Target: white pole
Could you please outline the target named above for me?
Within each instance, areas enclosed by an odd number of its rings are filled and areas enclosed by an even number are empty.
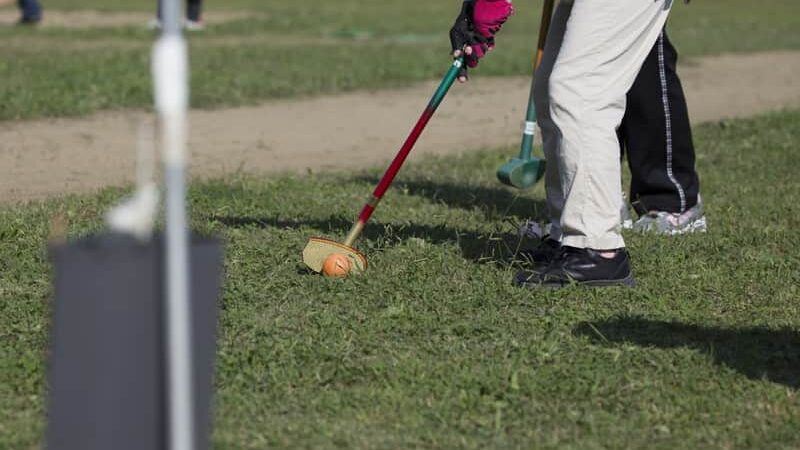
[[[193,360],[190,311],[188,236],[185,195],[186,141],[188,97],[188,55],[186,42],[181,34],[180,19],[181,0],[163,0],[162,7],[163,34],[155,44],[153,54],[153,74],[155,82],[156,108],[161,119],[166,183],[166,296],[167,330],[166,334],[168,370],[169,450],[195,450],[195,436],[192,364]]]

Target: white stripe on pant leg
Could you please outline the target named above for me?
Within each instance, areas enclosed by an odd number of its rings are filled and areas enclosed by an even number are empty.
[[[659,66],[659,70],[662,92],[662,101],[664,109],[665,117],[667,163],[667,173],[670,180],[674,185],[678,191],[680,198],[680,212],[683,213],[686,209],[686,197],[684,189],[674,175],[673,168],[673,141],[672,132],[671,109],[669,103],[668,91],[665,66],[664,43],[664,34],[663,30],[658,40]]]

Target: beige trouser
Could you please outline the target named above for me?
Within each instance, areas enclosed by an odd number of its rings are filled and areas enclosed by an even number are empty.
[[[620,230],[622,200],[620,150],[616,132],[625,112],[626,95],[665,24],[672,0],[562,0],[555,11],[542,62],[536,74],[535,98],[548,166],[545,180],[551,225],[551,236],[568,246],[601,250],[621,248],[625,246]]]

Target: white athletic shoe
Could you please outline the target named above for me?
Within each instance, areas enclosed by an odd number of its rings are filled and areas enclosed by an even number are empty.
[[[705,216],[702,201],[698,195],[698,203],[692,208],[683,213],[672,213],[661,211],[652,211],[640,217],[633,225],[633,230],[644,233],[652,233],[664,235],[679,235],[693,233],[702,233],[707,231],[707,221]]]
[[[199,20],[197,21],[186,19],[184,23],[184,28],[188,31],[201,31],[205,29],[205,25],[203,21]]]
[[[698,195],[698,204],[682,214],[659,211],[653,211],[633,221],[625,194],[623,194],[623,204],[621,210],[621,227],[625,230],[633,230],[644,233],[651,233],[667,235],[679,235],[707,231],[707,221],[705,217],[702,201]],[[550,224],[543,225],[533,220],[529,220],[519,226],[518,231],[518,237],[538,240],[550,234]]]

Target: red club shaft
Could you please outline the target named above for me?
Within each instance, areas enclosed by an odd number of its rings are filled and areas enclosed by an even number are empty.
[[[360,221],[367,222],[371,216],[377,204],[383,197],[402,167],[404,163],[435,111],[427,107],[426,109],[407,138],[400,151],[396,156],[386,171],[373,193],[373,199],[365,205],[360,214],[358,220]]]
[[[429,103],[399,151],[376,187],[371,198],[361,211],[346,240],[345,245],[352,246],[395,178],[428,123],[434,114],[457,77],[463,63],[463,58],[459,58],[453,64],[434,94]]]

